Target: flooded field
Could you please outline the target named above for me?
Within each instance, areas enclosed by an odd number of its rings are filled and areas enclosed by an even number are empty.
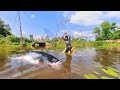
[[[19,49],[15,48],[14,50],[9,50],[6,48],[0,50],[0,79],[40,79],[85,79],[85,76],[88,74],[94,75],[98,78],[102,77],[106,77],[113,78],[116,74],[109,75],[104,72],[106,70],[103,68],[113,68],[119,71],[117,71],[119,75],[120,67],[120,48],[101,48],[87,47],[85,48],[76,49],[74,53],[71,55],[66,55],[65,53],[61,53],[63,50],[56,49],[58,50],[39,48],[32,48],[34,51],[43,52],[47,53],[53,56],[62,62],[59,66],[55,67],[54,68],[46,64],[40,63],[41,64],[27,63],[23,60],[25,59],[21,60],[15,59],[16,57],[20,57],[25,55],[24,52],[19,52]]]

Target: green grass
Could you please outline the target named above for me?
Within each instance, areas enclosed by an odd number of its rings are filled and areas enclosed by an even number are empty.
[[[84,47],[95,47],[99,48],[112,47],[120,47],[120,43],[109,43],[98,41],[93,41],[89,42],[81,41],[82,42],[78,41],[72,41],[71,43],[73,47],[79,48]],[[62,49],[66,47],[65,44],[66,43],[61,42],[63,43],[57,44],[56,48]]]
[[[89,47],[103,48],[108,47],[120,47],[120,43],[109,43],[98,41],[92,41],[88,42],[84,41],[71,41],[72,46],[76,48]],[[15,43],[7,44],[0,44],[0,47],[10,47],[14,49],[14,48],[19,47],[20,49],[20,43],[16,42]],[[56,44],[58,45],[54,46],[52,43],[53,47],[53,48],[62,49],[66,48],[66,46],[64,42],[62,41]],[[29,47],[31,46],[31,43],[27,43],[26,46]],[[36,46],[38,46],[37,44]]]

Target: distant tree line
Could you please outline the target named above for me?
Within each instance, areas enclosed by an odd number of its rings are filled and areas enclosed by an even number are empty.
[[[93,32],[96,36],[96,41],[110,40],[113,40],[120,39],[120,28],[115,24],[117,23],[113,22],[110,24],[110,22],[106,21],[102,23],[101,26],[102,27],[95,27]]]
[[[11,29],[9,25],[10,24],[5,24],[3,20],[2,21],[0,17],[0,44],[11,44],[9,43],[15,42],[19,43],[20,42],[20,38],[16,36],[11,33]],[[27,38],[23,37],[24,42],[30,42],[32,41]]]

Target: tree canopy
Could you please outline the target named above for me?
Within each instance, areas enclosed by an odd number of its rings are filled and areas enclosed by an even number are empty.
[[[5,24],[3,20],[2,21],[0,17],[0,37],[5,37],[9,35],[12,35],[10,26],[8,25],[10,24]]]
[[[101,26],[101,30],[100,27],[99,27],[95,27],[93,31],[94,34],[98,34],[96,36],[96,41],[105,40],[114,39],[112,40],[116,39],[120,39],[120,30],[116,24],[118,23],[114,22],[111,23],[107,21],[104,21],[103,24],[102,22],[100,26]]]

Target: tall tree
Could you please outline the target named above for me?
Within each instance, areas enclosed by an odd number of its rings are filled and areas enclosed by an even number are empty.
[[[96,34],[98,35],[96,36],[100,36],[101,31],[99,27],[95,27],[93,33]]]
[[[113,22],[111,25],[111,32],[117,31],[115,30],[119,27],[116,26],[116,22]]]
[[[33,41],[35,41],[33,39],[33,35],[31,33],[30,36],[30,40]]]
[[[106,21],[101,24],[102,30],[102,36],[104,40],[106,40],[110,38],[110,33],[111,35],[110,29],[111,31],[111,26],[109,22],[107,21]]]
[[[11,31],[10,33],[11,29],[10,27],[9,24],[4,24],[4,21],[2,20],[1,19],[0,17],[0,36],[7,37],[5,36],[12,35]]]

